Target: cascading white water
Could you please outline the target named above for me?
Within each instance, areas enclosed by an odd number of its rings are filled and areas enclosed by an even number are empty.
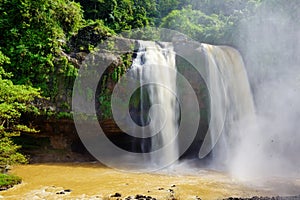
[[[217,119],[214,119],[215,124],[211,124],[210,131],[211,140],[215,140],[218,133],[212,128],[222,121],[217,120],[225,114],[225,121],[224,128],[219,141],[213,151],[213,161],[212,166],[218,168],[223,167],[237,179],[251,181],[257,181],[261,184],[265,184],[264,181],[269,181],[273,178],[282,178],[299,177],[299,169],[300,163],[298,158],[299,146],[297,143],[299,140],[299,135],[294,121],[299,117],[299,109],[295,106],[299,101],[293,80],[276,81],[277,86],[269,86],[256,89],[257,103],[258,108],[256,113],[254,106],[252,93],[250,89],[246,71],[239,53],[235,50],[229,47],[222,47],[207,45],[203,45],[203,48],[206,53],[208,60],[208,87],[211,93],[211,100],[212,104],[211,111],[216,113]],[[282,191],[293,192],[292,188],[284,188],[281,186]],[[225,91],[226,96],[218,96],[223,88]],[[294,108],[289,108],[285,104],[289,101]],[[215,78],[220,72],[222,80]],[[271,96],[275,99],[266,99],[266,96]],[[223,101],[225,101],[225,107],[221,107]]]
[[[237,143],[244,137],[241,133],[239,125],[244,121],[254,119],[255,111],[251,92],[245,68],[241,57],[238,51],[230,47],[220,46],[214,46],[206,44],[202,44],[201,57],[206,60],[205,70],[206,82],[210,95],[210,110],[211,114],[210,127],[202,146],[206,146],[203,151],[214,148],[213,153],[213,163],[216,168],[226,167],[236,149]],[[159,133],[152,137],[150,145],[142,142],[140,148],[142,152],[153,151],[159,149],[169,143],[177,135],[179,109],[176,103],[176,91],[182,88],[176,88],[176,75],[170,73],[169,69],[176,70],[176,65],[175,54],[172,43],[159,43],[148,41],[138,41],[139,47],[136,57],[133,61],[132,67],[130,71],[131,75],[139,80],[141,87],[146,82],[161,83],[159,84],[150,84],[140,88],[140,103],[142,106],[140,114],[140,122],[142,126],[149,124],[151,131],[155,131],[159,126]],[[179,155],[179,144],[174,144],[172,148],[160,155],[161,159],[175,160]],[[148,94],[149,102],[151,107],[149,113],[144,110],[145,98],[144,92]],[[143,138],[148,137],[142,130],[140,133]],[[152,109],[159,104],[160,109]],[[216,147],[212,146],[218,141]],[[155,158],[155,163],[159,158]],[[154,160],[150,157],[150,161]]]
[[[147,150],[154,151],[171,142],[177,133],[178,108],[176,102],[176,73],[170,73],[169,70],[176,70],[175,61],[175,54],[172,45],[169,43],[158,43],[150,41],[138,41],[139,47],[136,58],[133,61],[131,72],[135,77],[139,79],[141,87],[140,88],[140,103],[141,107],[140,118],[141,125],[149,124],[151,132],[155,132],[159,128],[159,132],[151,139],[151,145],[150,150],[145,143],[140,144],[143,153]],[[178,149],[177,145],[173,145],[168,151],[163,153],[160,158],[155,159],[162,159],[175,160],[178,155]],[[144,109],[145,93],[147,93],[150,105],[149,115],[145,118],[146,112]],[[147,137],[142,129],[141,136],[143,137]],[[143,86],[145,82],[152,82],[154,83]],[[160,161],[152,160],[155,163],[159,165]],[[152,108],[158,106],[156,110]],[[154,84],[159,83],[161,84]]]
[[[203,49],[207,57],[207,61],[208,80],[207,85],[210,92],[211,104],[210,110],[214,113],[214,117],[211,121],[209,130],[210,138],[213,142],[219,140],[213,151],[213,163],[215,167],[227,167],[231,160],[239,142],[244,136],[239,125],[248,120],[255,120],[255,112],[252,94],[250,88],[246,71],[241,57],[238,51],[230,47],[222,46],[214,46],[206,44],[202,44]],[[224,124],[221,134],[215,127],[219,127]]]

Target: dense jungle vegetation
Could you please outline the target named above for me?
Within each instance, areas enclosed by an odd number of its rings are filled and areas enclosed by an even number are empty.
[[[75,0],[0,0],[0,144],[0,166],[27,162],[26,157],[18,152],[21,147],[14,144],[10,137],[17,136],[22,132],[34,133],[38,132],[23,118],[28,115],[38,117],[43,111],[38,103],[42,98],[53,103],[57,98],[62,80],[67,80],[69,85],[75,79],[79,67],[72,60],[70,56],[73,52],[82,52],[89,53],[96,46],[98,41],[92,40],[79,43],[75,37],[86,31],[97,36],[98,40],[126,31],[150,26],[167,28],[179,31],[198,41],[213,44],[224,44],[234,46],[243,53],[247,52],[247,47],[244,43],[249,36],[240,28],[253,21],[258,14],[268,7],[270,13],[278,13],[288,17],[281,23],[300,22],[300,4],[298,0],[204,0]],[[272,55],[266,55],[259,51],[251,56],[262,56],[270,62],[277,62],[279,50],[273,49],[276,53]],[[264,26],[264,18],[262,17],[259,24],[255,24],[255,29]],[[290,31],[299,30],[295,27],[288,27]],[[260,42],[254,39],[246,43]],[[259,61],[253,63],[260,65]]]

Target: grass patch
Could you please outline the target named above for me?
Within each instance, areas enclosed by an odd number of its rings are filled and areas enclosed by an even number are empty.
[[[21,183],[21,181],[22,181],[20,177],[14,175],[6,174],[0,174],[0,191],[3,190],[9,189],[10,188],[17,184]]]

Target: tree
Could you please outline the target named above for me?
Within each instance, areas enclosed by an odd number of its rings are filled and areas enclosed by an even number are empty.
[[[223,29],[225,24],[217,15],[213,15],[209,16],[198,10],[192,10],[190,6],[181,10],[174,10],[170,13],[162,20],[161,27],[176,30],[183,33],[200,42],[210,43],[214,44],[218,43],[223,36]]]
[[[56,73],[69,73],[66,71],[74,71],[71,64],[66,63],[61,53],[68,38],[82,26],[83,22],[83,15],[79,4],[69,0],[60,0],[56,1],[46,0],[38,0],[34,1],[30,0],[2,0],[0,3],[0,46],[5,55],[10,58],[10,62],[3,65],[3,68],[8,72],[12,72],[14,76],[12,78],[13,82],[17,84],[27,84],[42,88],[46,95],[51,95],[53,89],[56,83]]]
[[[33,102],[36,98],[40,97],[40,91],[29,86],[19,85],[14,85],[11,80],[6,79],[9,78],[13,75],[5,72],[2,66],[6,63],[10,62],[9,58],[7,57],[0,51],[0,166],[4,166],[19,163],[26,163],[27,161],[26,157],[18,152],[20,146],[15,145],[11,139],[12,136],[19,136],[21,132],[28,132],[32,133],[37,131],[33,128],[21,123],[20,119],[21,119],[22,114],[26,113],[39,114],[38,109],[34,106]]]
[[[158,0],[158,4],[159,18],[161,19],[166,16],[173,10],[179,10],[180,8],[179,9],[180,2],[177,0]]]
[[[82,6],[84,10],[84,15],[86,19],[97,20],[103,20],[104,24],[115,31],[115,32],[120,33],[120,32],[137,28],[142,28],[146,26],[154,24],[154,19],[156,15],[156,3],[150,0],[77,0]]]

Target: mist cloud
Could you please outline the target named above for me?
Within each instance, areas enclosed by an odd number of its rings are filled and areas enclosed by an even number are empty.
[[[280,7],[274,8],[268,6],[264,6],[257,12],[255,16],[242,23],[239,30],[241,34],[238,46],[241,50],[245,61],[248,74],[254,97],[257,117],[256,119],[239,124],[242,130],[239,134],[239,139],[236,145],[235,151],[231,153],[232,158],[229,168],[232,174],[239,178],[254,179],[260,177],[277,177],[300,176],[300,71],[300,64],[299,60],[300,50],[300,29],[298,21],[289,13],[290,11]]]

